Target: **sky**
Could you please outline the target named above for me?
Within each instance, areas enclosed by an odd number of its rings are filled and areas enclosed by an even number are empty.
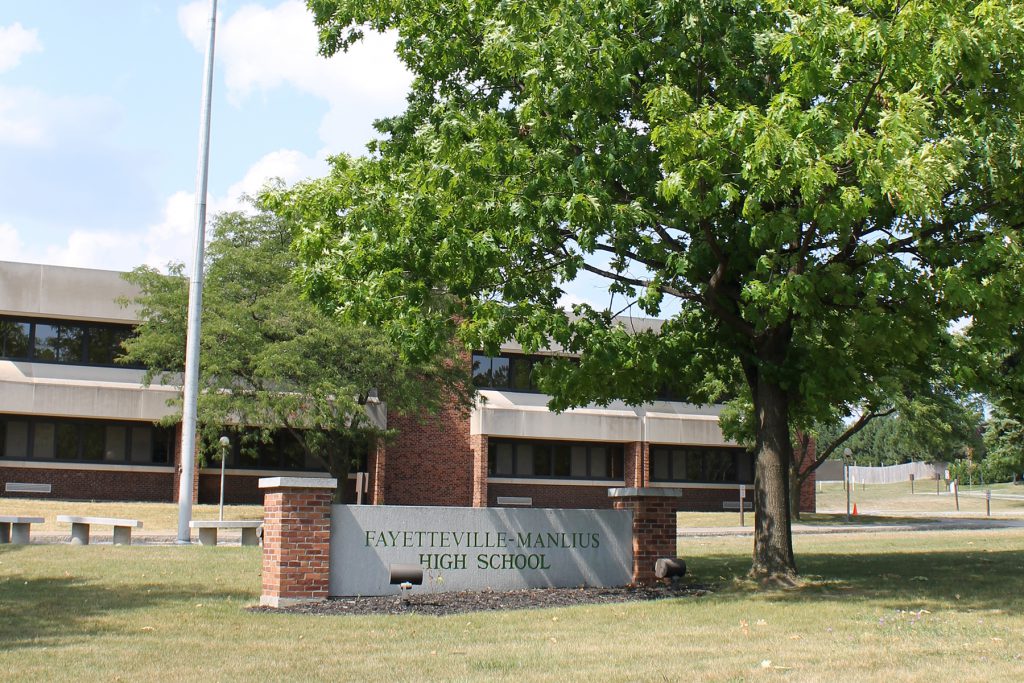
[[[198,153],[204,56],[208,34],[209,0],[66,0],[42,2],[0,1],[0,260],[120,270],[145,264],[161,269],[173,262],[191,263],[194,247]],[[348,52],[326,59],[317,53],[316,28],[301,0],[220,0],[217,26],[207,214],[243,208],[240,197],[257,193],[269,179],[280,178],[288,184],[327,173],[327,156],[339,153],[362,154],[374,135],[373,120],[402,112],[411,77],[393,51],[394,37],[370,33]],[[561,305],[588,302],[600,308],[610,305],[605,282],[587,275],[567,287]],[[621,309],[621,297],[611,308]]]
[[[195,194],[204,54],[208,32],[209,1],[177,2],[170,0],[62,0],[58,2],[11,2],[0,2],[0,260],[124,270],[143,264],[161,267],[172,261],[191,262],[195,229]],[[326,156],[340,152],[360,154],[373,135],[372,120],[400,112],[411,77],[394,54],[392,38],[375,34],[346,54],[327,60],[317,54],[316,30],[302,1],[221,0],[217,29],[208,204],[210,213],[238,208],[240,195],[256,193],[270,177],[290,182],[327,173]]]

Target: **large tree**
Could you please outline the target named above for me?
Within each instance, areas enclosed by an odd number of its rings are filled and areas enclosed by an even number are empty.
[[[1024,4],[1010,0],[801,0],[627,0],[405,1],[309,0],[325,55],[344,50],[368,30],[398,32],[397,52],[415,77],[404,113],[377,123],[381,136],[365,158],[336,157],[329,176],[265,198],[269,205],[304,226],[298,240],[308,292],[357,319],[382,323],[411,351],[428,351],[455,332],[466,344],[490,349],[512,337],[529,352],[554,342],[583,360],[550,364],[542,380],[555,409],[618,398],[639,404],[666,386],[696,402],[716,401],[739,379],[750,407],[744,421],[756,452],[753,576],[789,581],[795,576],[788,501],[792,427],[842,415],[861,402],[873,405],[929,373],[950,346],[947,329],[984,301],[982,284],[1017,252],[1021,239]],[[558,306],[567,284],[583,276],[606,282],[609,304],[575,306],[570,317]],[[659,329],[635,333],[614,321],[627,308],[667,319]]]
[[[334,500],[340,503],[350,466],[358,451],[388,436],[384,411],[405,412],[438,409],[442,403],[466,404],[468,373],[462,363],[443,356],[416,365],[402,360],[398,349],[370,326],[338,320],[307,301],[292,280],[291,227],[275,216],[265,213],[225,213],[216,217],[208,250],[202,317],[198,414],[202,439],[215,456],[218,437],[231,427],[242,440],[271,443],[283,429],[305,453],[339,481]],[[183,369],[188,283],[181,264],[172,264],[169,276],[143,266],[125,275],[141,292],[131,303],[138,305],[142,321],[126,344],[124,360],[140,362],[148,368],[146,382],[178,383]]]

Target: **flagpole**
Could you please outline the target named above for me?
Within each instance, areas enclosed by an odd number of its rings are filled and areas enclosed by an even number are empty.
[[[195,235],[192,270],[190,275],[182,425],[180,458],[181,466],[178,501],[179,506],[177,543],[191,544],[191,531],[190,527],[194,481],[197,422],[197,410],[202,292],[204,276],[205,233],[213,72],[217,0],[210,0],[209,37],[205,59],[196,190]]]

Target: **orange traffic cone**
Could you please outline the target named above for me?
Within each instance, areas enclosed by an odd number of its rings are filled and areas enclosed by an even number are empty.
[[[853,508],[852,515],[854,516],[858,515],[857,505],[855,504],[854,503]]]

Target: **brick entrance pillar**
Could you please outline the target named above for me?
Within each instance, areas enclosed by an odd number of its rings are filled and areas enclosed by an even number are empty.
[[[259,487],[265,490],[261,606],[282,607],[301,603],[322,601],[327,598],[330,568],[330,529],[332,496],[338,480],[325,478],[273,477],[260,479]]]
[[[649,583],[655,580],[655,563],[660,558],[676,558],[678,554],[676,513],[681,502],[682,490],[669,488],[610,488],[608,492],[615,510],[631,510],[633,514],[632,530],[633,534],[633,583]]]

